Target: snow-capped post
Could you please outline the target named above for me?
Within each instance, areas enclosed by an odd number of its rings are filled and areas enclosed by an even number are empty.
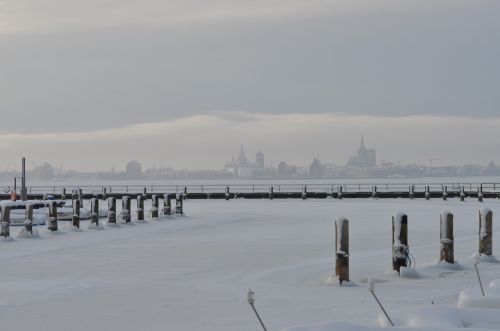
[[[488,256],[492,256],[493,240],[493,212],[487,208],[482,208],[479,213],[479,254],[483,254]]]
[[[1,223],[0,221],[1,227],[0,236],[4,236],[2,237],[7,238],[10,236],[10,216],[11,206],[5,205],[2,207],[1,214]]]
[[[269,200],[273,200],[274,198],[274,188],[272,185],[269,189]]]
[[[349,283],[349,222],[347,218],[341,217],[335,222],[336,236],[335,238],[336,242],[336,251],[335,249],[336,261],[335,274],[339,279],[340,284],[345,281]]]
[[[108,207],[108,223],[111,224],[115,224],[117,223],[116,214],[116,198],[114,197],[110,197],[107,199]]]
[[[401,267],[407,267],[408,253],[408,217],[405,213],[401,212],[393,215],[392,222],[392,226],[393,232],[392,241],[393,245],[392,252],[392,259],[393,269],[399,273]]]
[[[460,189],[460,201],[463,201],[461,202],[465,201],[465,190],[464,186],[461,186]]]
[[[264,323],[255,307],[255,292],[249,288],[247,296],[247,301],[252,308],[261,326],[264,331],[268,331],[267,330]]]
[[[479,202],[483,202],[483,190],[482,183],[478,188],[478,200]]]
[[[410,199],[414,199],[414,190],[415,186],[414,185],[410,185],[409,188],[409,197]]]
[[[33,234],[33,205],[30,203],[25,206],[26,210],[25,218],[26,216],[25,225],[25,231],[28,233]]]
[[[225,199],[227,202],[230,198],[230,190],[229,186],[226,186],[225,193]]]
[[[157,219],[159,216],[159,198],[156,194],[152,195],[152,203],[151,216],[153,219]]]
[[[72,225],[77,228],[80,228],[80,207],[81,209],[80,201],[81,200],[77,199],[73,201],[73,208]]]
[[[180,194],[177,194],[176,197],[176,208],[175,210],[176,214],[184,215],[183,214],[183,200]]]
[[[103,196],[103,200],[106,200],[107,198],[107,188],[105,187],[102,188]]]
[[[447,186],[444,186],[443,189],[443,201],[446,201],[448,197]]]
[[[48,202],[49,212],[49,219],[48,230],[52,231],[53,232],[58,231],[58,225],[57,218],[58,214],[57,209],[57,202],[55,201],[50,201]]]
[[[143,195],[147,195],[147,187],[144,187],[143,190]]]
[[[430,188],[431,187],[427,186],[425,188],[425,200],[430,200]]]
[[[81,206],[85,205],[83,203],[83,191],[80,187],[78,190],[78,198],[80,201],[80,206]]]
[[[377,190],[378,192],[377,186],[373,186],[372,189],[372,198],[377,199],[378,199],[378,194]]]
[[[440,255],[440,261],[445,261],[451,264],[454,264],[454,236],[453,231],[454,233],[453,227],[454,215],[448,211],[444,211],[440,217],[440,248],[441,246]]]
[[[339,199],[343,199],[343,188],[344,187],[340,186],[338,188],[338,194],[337,198]]]
[[[137,220],[140,221],[144,221],[144,202],[143,195],[138,195],[136,199],[137,201]]]
[[[183,192],[182,197],[184,200],[187,199],[188,190],[186,186],[185,185]]]
[[[123,196],[122,199],[122,208],[121,217],[124,221],[125,219],[125,223],[130,223],[131,221],[131,198],[128,196]]]
[[[476,273],[480,287],[483,296],[484,298],[485,294],[481,278],[478,270],[478,266],[480,262],[480,255],[481,254],[477,253],[473,256],[474,267],[475,266]]]
[[[367,285],[368,283],[368,290],[373,296],[379,306],[389,322],[392,327],[394,327],[394,324],[390,317],[375,293],[375,285],[372,279],[368,279]]]
[[[96,198],[92,198],[91,201],[91,212],[90,217],[91,225],[95,224],[96,227],[100,226],[99,225],[99,200]]]
[[[172,209],[171,198],[169,194],[167,193],[165,194],[164,195],[164,204],[163,213],[166,217],[167,216],[172,214]]]
[[[301,195],[302,200],[306,200],[307,198],[307,186],[303,186],[302,189],[302,197]]]
[[[64,188],[62,189],[61,200],[66,200],[66,188]]]

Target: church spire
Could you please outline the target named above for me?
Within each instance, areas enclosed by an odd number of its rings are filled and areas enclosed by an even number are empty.
[[[361,146],[364,147],[364,134],[362,134],[361,139]]]

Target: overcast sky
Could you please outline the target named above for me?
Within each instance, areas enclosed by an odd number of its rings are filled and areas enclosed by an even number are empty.
[[[397,161],[426,163],[428,158],[439,158],[443,164],[500,161],[498,142],[500,138],[500,1],[460,0],[155,0],[0,0],[0,167],[15,163],[23,153],[33,162],[46,162],[82,170],[120,168],[130,159],[141,159],[145,166],[165,164],[180,168],[220,168],[244,142],[250,155],[262,148],[269,162],[284,160],[301,165],[309,164],[313,157],[343,165],[358,146],[361,133],[365,133],[368,144],[378,150],[380,159]]]

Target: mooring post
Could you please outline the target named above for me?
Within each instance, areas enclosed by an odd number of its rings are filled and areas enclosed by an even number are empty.
[[[144,221],[144,200],[142,195],[138,195],[136,199],[137,199],[137,217],[138,221]]]
[[[106,200],[107,198],[107,188],[105,187],[102,188],[103,196],[103,200]]]
[[[61,200],[66,200],[66,188],[62,188]]]
[[[176,214],[184,215],[183,214],[183,200],[179,193],[178,195],[177,193],[176,198]]]
[[[440,242],[441,246],[440,253],[440,261],[445,261],[451,264],[454,264],[454,233],[453,227],[454,215],[448,211],[444,211],[440,217]]]
[[[301,195],[302,200],[306,200],[307,198],[307,186],[303,186],[302,189],[302,197]]]
[[[11,206],[5,205],[2,207],[1,214],[1,219],[0,226],[1,230],[0,232],[0,236],[4,236],[2,237],[7,238],[10,236],[10,216]]]
[[[482,183],[478,188],[478,200],[479,202],[483,202],[483,190]]]
[[[116,198],[114,197],[110,197],[107,199],[108,207],[108,223],[111,224],[115,224],[117,223],[116,214]]]
[[[269,200],[273,200],[274,198],[274,188],[272,185],[269,189]]]
[[[50,201],[48,202],[49,214],[49,219],[48,230],[52,231],[53,232],[58,231],[58,223],[57,219],[58,215],[57,208],[57,202],[55,201]]]
[[[335,224],[336,232],[336,238],[335,236],[336,244],[336,261],[335,274],[339,279],[340,284],[345,281],[349,283],[349,223],[348,219],[342,217],[337,220]]]
[[[229,186],[226,186],[225,193],[225,199],[227,202],[230,198],[230,190]]]
[[[414,191],[415,187],[414,185],[410,185],[409,188],[409,199],[414,199]]]
[[[83,201],[83,191],[80,187],[80,189],[78,189],[78,198],[80,201],[80,205],[81,207],[84,206]]]
[[[377,186],[372,186],[372,198],[377,199],[378,199],[378,197]]]
[[[430,188],[431,187],[427,186],[425,188],[425,200],[430,200]]]
[[[487,208],[482,208],[479,213],[479,254],[483,254],[488,256],[492,256],[493,240],[493,212]]]
[[[94,224],[97,228],[99,225],[99,200],[96,198],[92,198],[91,201],[91,213],[90,215],[91,225]]]
[[[157,219],[159,216],[159,197],[156,195],[152,195],[152,205],[151,216],[153,219]]]
[[[404,213],[400,212],[395,214],[392,219],[392,241],[393,245],[392,254],[392,259],[393,269],[399,273],[401,267],[407,267],[408,257],[408,216]]]
[[[164,205],[163,212],[165,216],[171,215],[172,213],[172,209],[171,198],[169,194],[167,193],[165,194],[164,195]]]
[[[446,201],[448,196],[447,187],[448,186],[444,186],[443,189],[443,201]]]
[[[337,198],[339,199],[343,199],[343,188],[344,187],[340,186],[338,188],[338,194]]]
[[[461,202],[465,201],[465,190],[464,186],[461,186],[460,189],[460,201],[463,201]]]
[[[123,196],[122,199],[122,216],[125,221],[125,223],[130,223],[131,221],[131,200],[129,196]]]
[[[26,217],[25,224],[25,231],[31,234],[33,234],[33,205],[30,203],[28,203],[25,208],[26,208],[26,212],[25,217]]]
[[[77,228],[80,228],[80,212],[81,206],[80,201],[81,200],[77,199],[73,201],[73,208],[72,225]]]
[[[185,185],[182,196],[183,200],[187,199],[188,190],[186,186]]]

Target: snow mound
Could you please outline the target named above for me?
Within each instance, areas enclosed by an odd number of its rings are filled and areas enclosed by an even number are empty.
[[[282,331],[379,331],[388,330],[386,327],[361,326],[352,324],[333,322],[329,323],[325,323],[306,326],[301,326],[282,329]],[[391,327],[389,330],[396,331],[450,331],[457,330],[456,328],[442,327],[398,327]],[[494,329],[483,329],[475,328],[474,331],[491,331]]]
[[[331,286],[348,287],[355,287],[359,286],[354,282],[352,281],[345,281],[341,284],[338,276],[331,275],[326,281],[326,284]]]
[[[27,229],[23,229],[18,233],[17,238],[26,239],[36,238],[40,238],[40,235],[38,229],[33,229],[32,233],[25,230]]]
[[[404,278],[413,279],[419,279],[424,277],[413,268],[401,267],[400,270],[400,277]]]
[[[492,281],[491,281],[489,285],[490,288],[495,288],[500,287],[500,279],[496,279]]]
[[[97,224],[95,223],[91,223],[88,228],[89,229],[100,230],[104,229],[104,227],[102,223]]]
[[[500,288],[492,287],[488,288],[485,288],[485,296],[482,295],[480,288],[473,288],[464,290],[460,292],[459,298],[458,307],[465,308],[483,308],[500,309]]]

